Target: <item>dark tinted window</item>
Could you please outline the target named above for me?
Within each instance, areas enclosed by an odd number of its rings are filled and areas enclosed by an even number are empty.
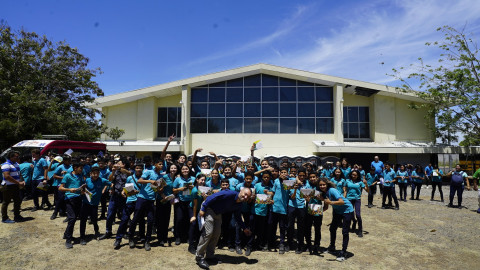
[[[262,116],[265,117],[277,117],[278,115],[278,104],[276,103],[266,103],[262,104]]]
[[[297,104],[295,103],[285,103],[280,105],[280,116],[283,117],[296,117],[296,111]]]
[[[297,81],[297,85],[300,87],[301,86],[314,86],[314,84],[312,83],[307,82],[303,81]]]
[[[360,138],[370,138],[370,130],[369,123],[360,123],[359,126],[359,134]]]
[[[296,80],[289,79],[285,78],[279,77],[279,80],[280,86],[296,86]]]
[[[278,101],[278,87],[263,87],[262,90],[262,101]]]
[[[226,82],[228,88],[229,87],[242,87],[243,85],[243,78],[240,78],[236,79],[230,80]]]
[[[191,118],[191,133],[207,133],[207,119],[205,118]]]
[[[243,122],[243,118],[227,118],[226,121],[226,132],[229,133],[242,133]]]
[[[261,88],[257,87],[259,88],[245,88],[244,91],[244,101],[247,102],[260,102],[260,100]]]
[[[314,87],[299,87],[298,90],[298,101],[315,101],[315,94]]]
[[[167,108],[158,108],[158,122],[166,122],[168,121],[167,118],[168,117],[167,112]]]
[[[298,118],[298,133],[315,133],[315,118]]]
[[[167,123],[158,123],[157,130],[157,137],[168,137],[167,132]]]
[[[333,101],[333,88],[331,87],[316,87],[316,101]]]
[[[359,107],[359,122],[369,122],[369,107]]]
[[[197,104],[192,104],[191,107],[191,117],[207,117],[207,103],[201,103]]]
[[[227,88],[227,102],[243,102],[243,89],[241,88]]]
[[[244,106],[244,116],[247,117],[260,117],[260,103],[245,103]]]
[[[249,76],[244,78],[244,85],[245,87],[252,86],[261,86],[261,75],[259,74],[257,75]]]
[[[209,107],[209,117],[225,117],[225,103],[220,103],[218,104],[212,103],[208,105]]]
[[[225,88],[210,88],[209,91],[209,102],[225,102]]]
[[[316,129],[317,133],[322,134],[329,133],[333,133],[333,118],[317,118],[316,123]]]
[[[298,117],[314,117],[315,115],[315,104],[313,103],[299,103],[298,106]]]
[[[297,119],[295,118],[280,118],[280,133],[296,133],[297,131]]]
[[[316,106],[316,116],[319,117],[333,117],[333,103],[317,103]]]
[[[277,76],[273,76],[264,74],[262,74],[262,86],[278,86],[278,78]]]
[[[208,121],[208,133],[224,133],[225,131],[225,118],[209,118]]]
[[[226,105],[226,109],[227,113],[226,116],[229,117],[243,117],[243,104],[241,103],[227,103]]]
[[[296,88],[294,87],[280,87],[280,101],[293,102],[297,101],[296,100]]]
[[[358,107],[349,107],[348,110],[348,122],[358,122],[359,118],[358,117]]]
[[[206,88],[192,88],[191,91],[191,101],[194,102],[207,102],[208,94],[208,89]]]
[[[262,121],[262,133],[278,133],[278,118],[263,118]]]
[[[260,118],[245,118],[244,121],[244,133],[260,133]]]

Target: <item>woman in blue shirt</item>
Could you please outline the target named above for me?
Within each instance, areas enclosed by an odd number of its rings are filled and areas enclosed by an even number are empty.
[[[401,202],[402,200],[406,202],[407,191],[408,179],[408,173],[405,169],[405,167],[404,165],[400,165],[399,169],[396,174],[396,176],[398,184],[400,191],[400,198]]]
[[[188,207],[192,199],[191,192],[194,186],[194,182],[195,178],[190,174],[192,173],[189,167],[185,164],[180,167],[180,176],[176,178],[173,184],[173,192],[178,198],[178,202],[174,206],[174,224],[175,244],[179,246],[182,241],[186,242],[188,234],[189,222],[189,218]]]
[[[351,167],[348,163],[346,158],[343,158],[341,162],[341,166],[340,168],[342,172],[345,177],[349,176],[351,171]]]
[[[357,233],[358,237],[363,237],[363,227],[361,215],[361,193],[364,188],[368,193],[368,186],[366,180],[362,180],[359,171],[353,170],[350,174],[350,179],[345,181],[344,191],[344,195],[351,203],[354,208],[356,220],[353,220],[352,230],[355,231],[356,227],[356,223],[358,222],[358,229]]]
[[[330,181],[325,178],[321,178],[319,181],[319,188],[322,193],[322,200],[325,202],[324,211],[327,210],[329,204],[333,207],[332,220],[329,230],[330,232],[330,244],[326,251],[328,253],[335,253],[335,249],[336,233],[338,227],[342,227],[343,242],[342,246],[342,250],[338,253],[337,257],[337,261],[344,261],[348,245],[349,239],[349,234],[350,224],[353,217],[353,209],[352,205],[349,200],[345,199],[341,193],[336,189],[334,184]]]
[[[156,201],[155,223],[157,227],[157,237],[160,246],[164,246],[164,245],[168,240],[168,229],[170,221],[172,204],[170,203],[174,201],[168,200],[165,198],[173,193],[173,183],[179,170],[178,169],[178,165],[174,164],[170,164],[167,168],[166,173],[163,177],[164,184],[163,188],[157,190]]]
[[[368,187],[369,187],[368,196],[368,208],[374,207],[373,206],[373,199],[375,194],[376,194],[378,178],[378,174],[376,173],[376,169],[373,167],[371,167],[370,172],[366,174],[366,178]]]
[[[415,171],[413,171],[411,177],[412,177],[412,181],[411,196],[410,200],[414,200],[415,189],[417,190],[416,195],[416,200],[419,200],[419,197],[422,185],[425,178],[425,176],[424,172],[420,166],[418,164],[415,168]]]
[[[334,170],[333,175],[334,175],[330,180],[336,187],[337,191],[339,191],[339,193],[343,194],[343,187],[345,179],[345,176],[340,168],[338,168]]]
[[[436,190],[436,187],[438,187],[441,199],[441,202],[444,202],[442,187],[442,181],[443,171],[438,168],[438,165],[435,164],[433,167],[432,176],[432,186],[431,201],[435,200],[434,199],[434,195]]]

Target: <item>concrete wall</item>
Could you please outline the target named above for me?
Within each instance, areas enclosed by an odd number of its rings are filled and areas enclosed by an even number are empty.
[[[396,114],[396,118],[395,122],[396,126],[396,136],[397,140],[402,141],[430,141],[432,137],[432,133],[426,124],[426,120],[424,117],[427,112],[427,108],[412,109],[407,106],[413,102],[397,99],[395,101]]]
[[[109,128],[113,128],[117,127],[125,130],[125,134],[119,139],[124,140],[137,140],[137,101],[134,102],[124,103],[124,104],[108,107],[104,122]],[[111,139],[107,137],[109,140]]]

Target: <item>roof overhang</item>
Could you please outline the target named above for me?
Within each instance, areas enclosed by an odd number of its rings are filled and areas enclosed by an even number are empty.
[[[86,105],[92,108],[99,108],[117,105],[142,99],[152,97],[158,98],[180,94],[183,86],[195,87],[199,86],[261,73],[276,76],[330,86],[339,85],[343,85],[346,93],[367,96],[375,94],[387,96],[391,96],[412,101],[425,103],[425,101],[416,96],[415,92],[407,92],[395,87],[332,76],[317,73],[260,63],[262,64],[257,64],[223,71],[162,84],[112,95],[98,98],[92,103]]]
[[[162,152],[164,148],[168,141],[119,141],[121,142],[113,141],[98,141],[107,145],[107,150],[110,152]],[[182,150],[183,145],[179,142],[174,141],[170,144],[168,148],[168,152],[178,152]]]

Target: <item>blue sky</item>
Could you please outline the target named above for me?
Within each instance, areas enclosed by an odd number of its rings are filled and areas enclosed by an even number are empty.
[[[476,0],[464,0],[342,1],[287,1],[273,0],[249,1],[100,1],[3,0],[0,11],[0,19],[16,29],[23,27],[56,41],[64,40],[90,59],[91,68],[100,67],[104,72],[95,79],[107,95],[223,70],[259,63],[265,63],[365,81],[393,85],[397,83],[388,75],[393,67],[407,66],[419,57],[432,61],[438,57],[438,51],[425,46],[425,42],[439,40],[442,36],[435,28],[445,25],[461,28],[467,25],[467,32],[480,33],[480,3]]]

